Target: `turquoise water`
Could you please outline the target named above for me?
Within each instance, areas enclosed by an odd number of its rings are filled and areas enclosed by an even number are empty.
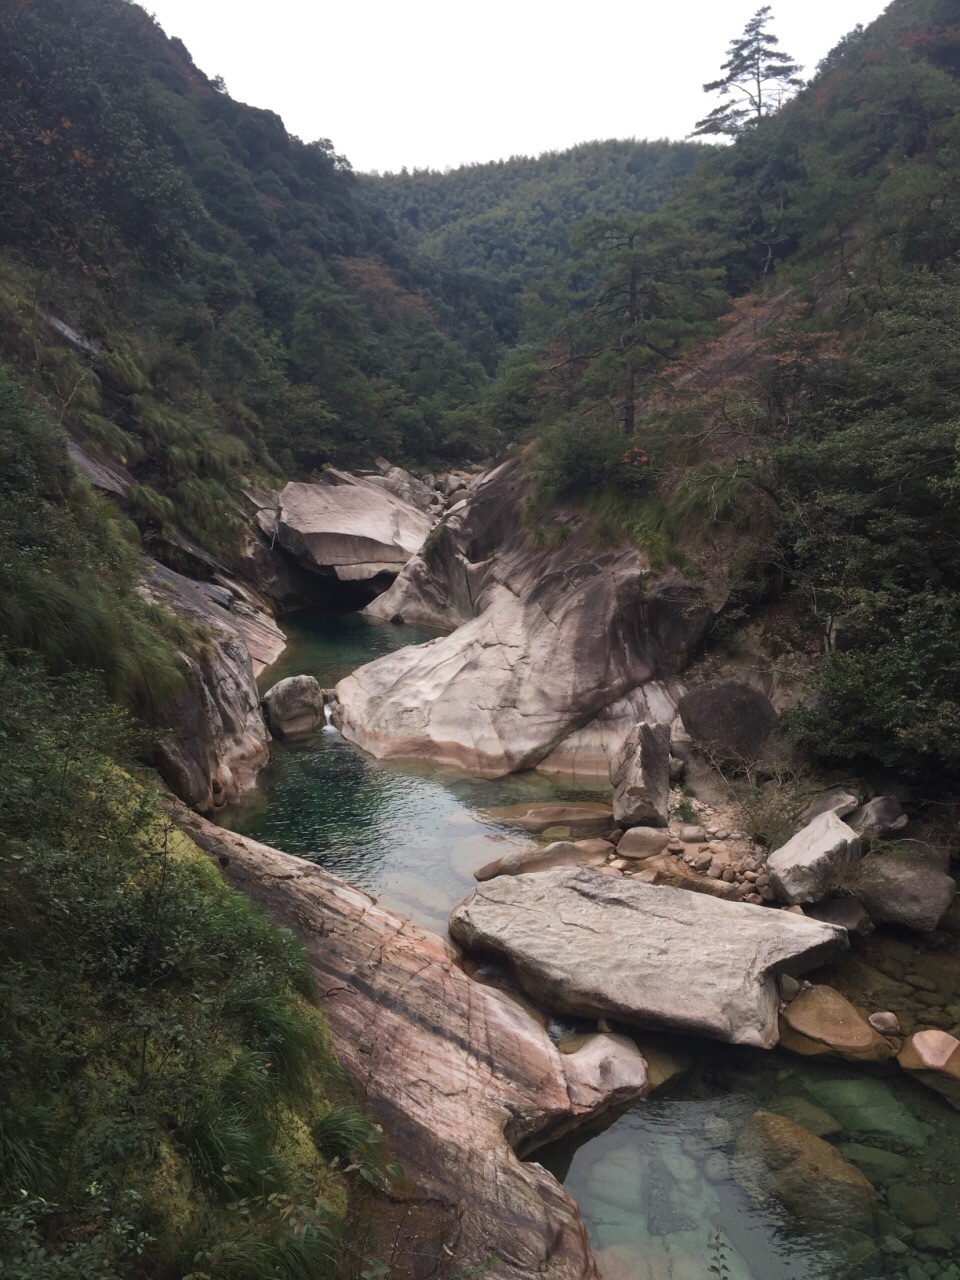
[[[677,1042],[690,1070],[674,1085],[619,1118],[609,1127],[532,1155],[557,1175],[580,1205],[605,1280],[924,1280],[960,1280],[960,1113],[896,1069],[876,1075],[779,1053],[767,1054],[702,1042]],[[476,867],[528,842],[530,838],[492,819],[488,806],[598,797],[567,791],[533,773],[484,782],[429,766],[387,764],[365,756],[330,728],[300,743],[276,743],[257,792],[228,815],[231,827],[287,851],[306,856],[374,894],[385,905],[443,933],[451,907],[472,889]],[[866,1231],[798,1216],[776,1195],[771,1174],[740,1167],[736,1136],[757,1108],[781,1112],[819,1130],[847,1156],[882,1167],[869,1175],[877,1187],[876,1219]],[[873,938],[828,979],[865,1007],[894,1009],[909,1030],[936,1015],[956,1034],[960,1026],[960,969],[960,940]],[[306,611],[284,620],[291,647],[260,680],[264,690],[284,676],[306,671],[329,687],[359,665],[396,648],[434,638],[434,631],[372,622],[355,615]],[[935,1222],[906,1222],[897,1197],[904,1188],[935,1204]],[[925,974],[934,990],[916,990],[901,980],[912,971]]]
[[[682,1081],[620,1117],[603,1132],[559,1143],[532,1155],[559,1178],[580,1206],[603,1276],[612,1280],[714,1280],[718,1243],[729,1280],[883,1280],[898,1276],[948,1278],[959,1277],[960,1191],[956,1174],[960,1145],[960,1116],[930,1091],[901,1075],[875,1076],[835,1063],[814,1063],[779,1051],[769,1054],[712,1044],[684,1044],[694,1063]],[[737,1152],[737,1136],[757,1109],[776,1112],[828,1132],[827,1139],[849,1157],[872,1163],[877,1195],[874,1221],[866,1231],[839,1208],[833,1222],[796,1214],[779,1197],[770,1172]],[[885,1201],[896,1183],[923,1193],[937,1208],[935,1252],[915,1226],[900,1220]]]
[[[271,745],[271,760],[255,791],[223,817],[226,826],[288,852],[310,858],[334,873],[374,894],[384,905],[444,934],[451,908],[475,887],[474,871],[485,863],[531,843],[531,838],[486,816],[486,807],[584,798],[596,800],[596,796],[566,789],[532,772],[495,781],[479,780],[433,766],[378,761],[357,750],[329,726],[310,739]],[[330,687],[356,667],[403,646],[432,639],[437,633],[428,629],[374,622],[357,615],[308,610],[292,615],[282,623],[291,643],[279,661],[260,677],[262,691],[289,674],[313,674],[322,686]]]

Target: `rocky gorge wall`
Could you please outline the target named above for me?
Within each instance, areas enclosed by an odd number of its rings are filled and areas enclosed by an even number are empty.
[[[592,522],[580,513],[571,513],[556,549],[533,550],[522,520],[523,500],[531,489],[520,459],[512,459],[478,480],[466,498],[452,508],[422,551],[402,570],[393,586],[366,608],[369,615],[455,628],[450,635],[414,649],[402,650],[361,668],[337,686],[336,723],[347,738],[377,757],[423,758],[493,777],[547,763],[547,769],[599,773],[634,711],[630,697],[643,687],[646,709],[670,722],[676,703],[670,684],[696,652],[714,615],[702,592],[674,568],[656,572],[641,549],[624,544],[598,549]],[[601,721],[569,751],[556,750],[601,716]]]

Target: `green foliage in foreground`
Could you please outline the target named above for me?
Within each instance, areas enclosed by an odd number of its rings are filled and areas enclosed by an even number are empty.
[[[311,1000],[312,976],[303,949],[221,881],[212,865],[162,817],[152,796],[111,762],[129,730],[123,715],[100,703],[95,685],[85,676],[50,678],[33,665],[0,662],[0,1080],[0,1272],[26,1280],[109,1280],[115,1277],[320,1278],[334,1273],[345,1202],[344,1180],[331,1156],[366,1167],[378,1158],[371,1123],[327,1097],[342,1078]]]

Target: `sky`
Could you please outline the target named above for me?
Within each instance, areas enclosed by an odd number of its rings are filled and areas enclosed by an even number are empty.
[[[222,75],[233,98],[280,113],[289,131],[308,141],[328,137],[359,171],[438,168],[567,148],[583,141],[610,138],[683,138],[716,102],[702,93],[702,83],[716,79],[728,45],[758,8],[758,0],[489,0],[467,4],[449,0],[168,0],[140,0],[171,36],[180,36],[207,75]],[[886,6],[878,0],[777,0],[771,29],[810,76],[819,60],[857,23],[869,24]]]

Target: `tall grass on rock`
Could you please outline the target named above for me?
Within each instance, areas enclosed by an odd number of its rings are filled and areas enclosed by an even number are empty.
[[[0,1258],[20,1280],[87,1280],[280,1277],[317,1280],[334,1276],[346,1206],[345,1178],[314,1134],[347,1102],[322,1020],[310,1001],[312,975],[303,948],[221,880],[215,869],[166,819],[152,794],[118,766],[132,725],[128,715],[104,702],[96,676],[75,673],[52,678],[40,663],[0,656],[0,1056]]]
[[[174,651],[157,620],[136,595],[136,530],[109,502],[96,496],[69,463],[64,432],[37,406],[29,404],[22,384],[10,370],[0,365],[0,642],[9,649],[29,650],[40,656],[50,672],[59,673],[76,668],[100,672],[106,692],[115,700],[145,713],[155,712],[178,689],[181,676]]]

